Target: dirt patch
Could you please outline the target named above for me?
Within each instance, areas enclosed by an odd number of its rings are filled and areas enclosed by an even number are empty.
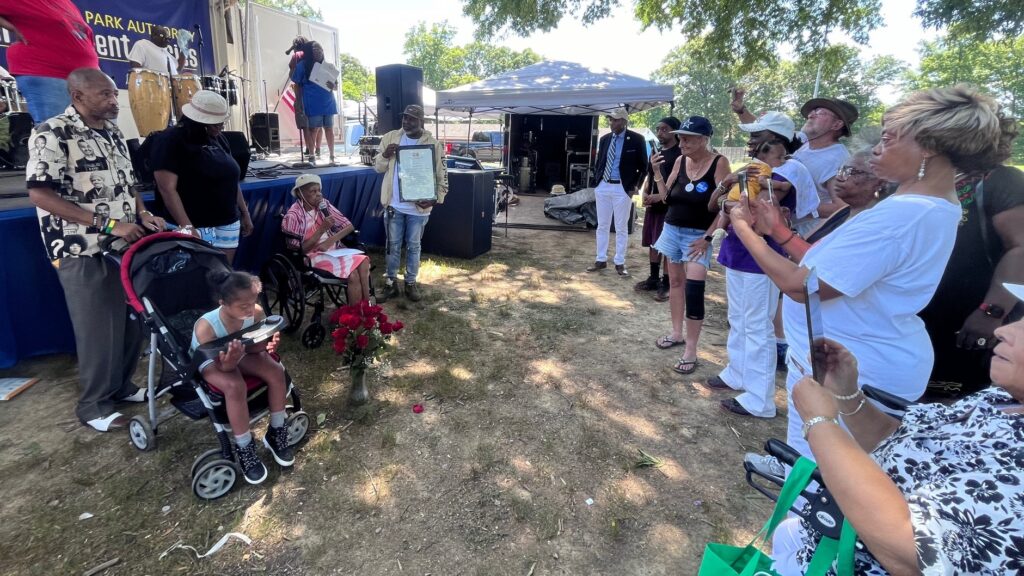
[[[216,442],[209,424],[178,416],[160,428],[158,450],[142,454],[129,445],[126,433],[99,435],[80,428],[72,415],[76,390],[73,358],[53,357],[25,362],[2,375],[40,376],[44,381],[0,408],[0,471],[5,495],[0,504],[0,572],[7,574],[80,574],[106,561],[120,559],[103,574],[656,574],[693,574],[708,540],[747,543],[770,513],[770,503],[745,486],[741,462],[744,451],[758,450],[767,437],[784,437],[785,393],[778,389],[779,418],[767,421],[725,415],[717,405],[724,396],[695,385],[724,367],[725,338],[724,277],[719,267],[709,275],[707,320],[696,373],[685,378],[670,371],[679,350],[662,351],[652,344],[669,326],[668,307],[631,288],[647,272],[646,253],[635,234],[630,241],[630,278],[583,272],[593,260],[593,235],[571,232],[496,230],[493,251],[472,261],[426,258],[420,273],[428,297],[416,305],[403,300],[385,304],[389,314],[408,324],[396,351],[371,374],[374,402],[355,411],[344,406],[349,377],[328,346],[308,352],[294,339],[285,339],[284,362],[303,392],[306,411],[325,420],[298,452],[295,469],[282,472],[273,464],[263,486],[240,485],[222,500],[204,504],[191,495],[189,469],[193,459]],[[204,551],[231,530],[249,535],[254,545],[229,544],[217,555],[201,561],[182,548],[159,556],[178,541]],[[637,467],[638,448],[664,462],[661,468]],[[422,415],[410,411],[415,402],[426,406]]]

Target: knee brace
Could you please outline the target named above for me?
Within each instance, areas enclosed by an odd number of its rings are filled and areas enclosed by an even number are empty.
[[[685,282],[685,294],[686,318],[696,320],[703,320],[705,316],[705,304],[704,299],[706,282],[702,280],[697,280],[687,279]]]

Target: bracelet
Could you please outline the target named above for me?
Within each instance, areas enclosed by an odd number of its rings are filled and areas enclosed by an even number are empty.
[[[107,218],[104,216],[102,216],[98,213],[94,212],[92,222],[93,228],[101,229],[106,222],[100,218]]]
[[[811,428],[814,426],[824,422],[829,422],[835,424],[836,426],[840,426],[839,420],[834,417],[817,416],[804,423],[802,431],[804,439],[806,439]]]
[[[833,394],[834,398],[843,401],[848,400],[852,400],[856,398],[863,393],[862,389],[858,388],[855,392],[849,395],[844,396]]]
[[[146,216],[153,217],[154,215],[151,211],[147,210],[144,210],[138,214],[140,214],[140,216]]]
[[[847,417],[852,416],[858,413],[864,406],[866,402],[866,399],[862,399],[859,404],[857,408],[853,411],[849,413],[847,413],[840,411],[838,412],[840,416]]]
[[[117,223],[117,221],[109,217],[103,227],[102,232],[103,233],[108,235],[112,233]]]
[[[733,112],[737,114],[737,115],[741,115],[746,112],[747,112],[747,109],[745,105],[739,110]]]
[[[792,240],[797,234],[795,232],[791,231],[791,235],[784,241],[778,244],[781,248],[783,246]]]
[[[657,183],[662,183],[663,181],[663,180],[655,178],[654,181]]]

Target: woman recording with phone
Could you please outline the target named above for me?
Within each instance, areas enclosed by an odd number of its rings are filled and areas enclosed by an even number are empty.
[[[826,336],[844,343],[859,360],[862,382],[908,400],[916,400],[924,392],[933,361],[932,349],[922,321],[916,315],[930,300],[952,250],[961,213],[953,187],[959,166],[989,165],[996,155],[1000,136],[999,106],[994,100],[965,86],[916,92],[884,113],[882,139],[874,148],[870,165],[878,176],[898,185],[895,193],[871,209],[858,214],[811,247],[792,232],[778,225],[777,208],[759,200],[739,205],[730,211],[734,230],[757,263],[784,293],[783,318],[789,345],[787,388],[790,392],[801,376],[810,374],[809,349],[803,291],[807,268],[815,267],[820,281],[821,312]],[[801,433],[803,422],[790,397],[787,442],[805,456],[813,456]],[[799,258],[799,265],[770,249],[762,235],[769,236]],[[776,461],[748,459],[772,475],[783,471]]]

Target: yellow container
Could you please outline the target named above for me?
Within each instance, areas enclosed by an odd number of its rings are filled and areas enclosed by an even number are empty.
[[[758,167],[759,173],[755,176],[751,175],[747,180],[747,189],[749,197],[756,199],[761,191],[759,179],[761,176],[770,177],[772,173],[772,168],[767,164],[758,160],[754,160],[743,170],[742,174],[747,174],[747,170],[752,166]],[[728,201],[739,201],[741,197],[740,184],[738,183],[733,185],[729,192],[728,197]]]

